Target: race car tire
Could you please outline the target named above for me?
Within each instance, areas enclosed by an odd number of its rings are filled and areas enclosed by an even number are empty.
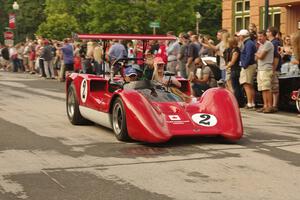
[[[300,98],[299,96],[297,100],[296,98],[296,106],[299,113],[300,111]]]
[[[130,138],[127,131],[126,119],[126,115],[123,103],[121,99],[119,98],[117,98],[114,102],[112,112],[112,124],[113,130],[117,139],[121,141],[129,141],[130,139]]]
[[[74,125],[85,125],[90,123],[90,121],[84,118],[81,114],[79,109],[79,105],[75,88],[76,87],[72,84],[71,84],[68,89],[66,104],[67,113],[69,121]]]

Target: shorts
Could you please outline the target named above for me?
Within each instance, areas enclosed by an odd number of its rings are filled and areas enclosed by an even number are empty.
[[[253,85],[254,75],[255,77],[256,67],[257,67],[256,64],[252,64],[254,65],[249,65],[247,69],[242,68],[240,75],[240,77],[239,81],[241,85],[245,84],[245,83]]]
[[[273,74],[271,85],[272,83],[272,88],[271,89],[272,93],[279,93],[279,85],[278,72],[275,72],[274,76]]]
[[[270,70],[260,71],[258,71],[257,76],[257,85],[258,91],[262,91],[271,90],[272,88],[272,84],[273,72],[271,68]]]

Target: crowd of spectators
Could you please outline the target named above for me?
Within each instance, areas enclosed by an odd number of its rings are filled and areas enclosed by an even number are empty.
[[[141,78],[165,82],[162,71],[169,71],[190,81],[192,86],[193,96],[200,97],[204,91],[212,87],[216,87],[218,83],[224,83],[226,88],[234,94],[240,107],[265,113],[272,113],[277,111],[279,94],[278,77],[279,73],[292,74],[299,74],[299,39],[299,31],[292,36],[287,35],[281,40],[281,34],[276,28],[271,27],[266,30],[257,31],[255,24],[250,24],[249,29],[244,29],[232,35],[226,30],[222,29],[217,32],[217,41],[213,41],[209,35],[196,35],[192,31],[179,33],[176,41],[149,41],[145,50],[141,40],[126,41],[112,40],[105,50],[101,41],[75,41],[69,38],[62,41],[51,40],[40,37],[9,47],[1,45],[0,69],[5,71],[20,72],[36,74],[47,79],[56,79],[64,82],[66,72],[73,71],[85,73],[100,74],[111,72],[109,63],[113,63],[116,59],[125,57],[132,58],[145,58],[145,60],[139,60],[132,64],[135,68],[128,70],[132,76],[141,72]],[[256,109],[254,80],[257,80],[257,90],[262,91],[263,103],[263,108]],[[118,67],[112,67],[113,72],[118,74]],[[172,79],[175,85],[180,86],[180,82]],[[171,30],[167,36],[176,36]],[[215,56],[215,59],[207,59]]]

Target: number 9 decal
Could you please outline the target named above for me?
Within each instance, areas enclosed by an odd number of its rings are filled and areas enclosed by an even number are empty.
[[[85,103],[87,98],[88,90],[88,86],[87,81],[88,80],[84,79],[81,84],[80,93],[81,99],[83,103]]]
[[[201,126],[210,127],[215,126],[217,123],[217,119],[214,115],[203,113],[197,113],[192,116],[192,120],[197,124]]]

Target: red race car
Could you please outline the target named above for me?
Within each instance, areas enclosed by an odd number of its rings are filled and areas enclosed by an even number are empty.
[[[235,98],[230,92],[223,88],[213,88],[208,90],[199,98],[190,97],[191,91],[189,81],[179,77],[175,77],[181,82],[181,87],[178,89],[163,85],[158,82],[150,80],[145,80],[126,82],[122,75],[114,76],[105,74],[101,75],[73,73],[66,77],[66,90],[67,96],[66,100],[67,114],[71,123],[75,125],[84,124],[91,121],[106,127],[113,129],[114,133],[118,140],[125,141],[132,139],[152,143],[158,143],[165,142],[174,137],[183,136],[221,136],[232,141],[237,141],[243,136],[243,129],[240,112]],[[85,35],[77,35],[82,39],[100,39],[104,40],[117,39],[136,39],[145,41],[154,40],[168,40],[176,38],[166,36],[108,35]],[[116,63],[125,68],[127,64],[128,59],[120,59]],[[170,73],[166,76],[176,76]]]

